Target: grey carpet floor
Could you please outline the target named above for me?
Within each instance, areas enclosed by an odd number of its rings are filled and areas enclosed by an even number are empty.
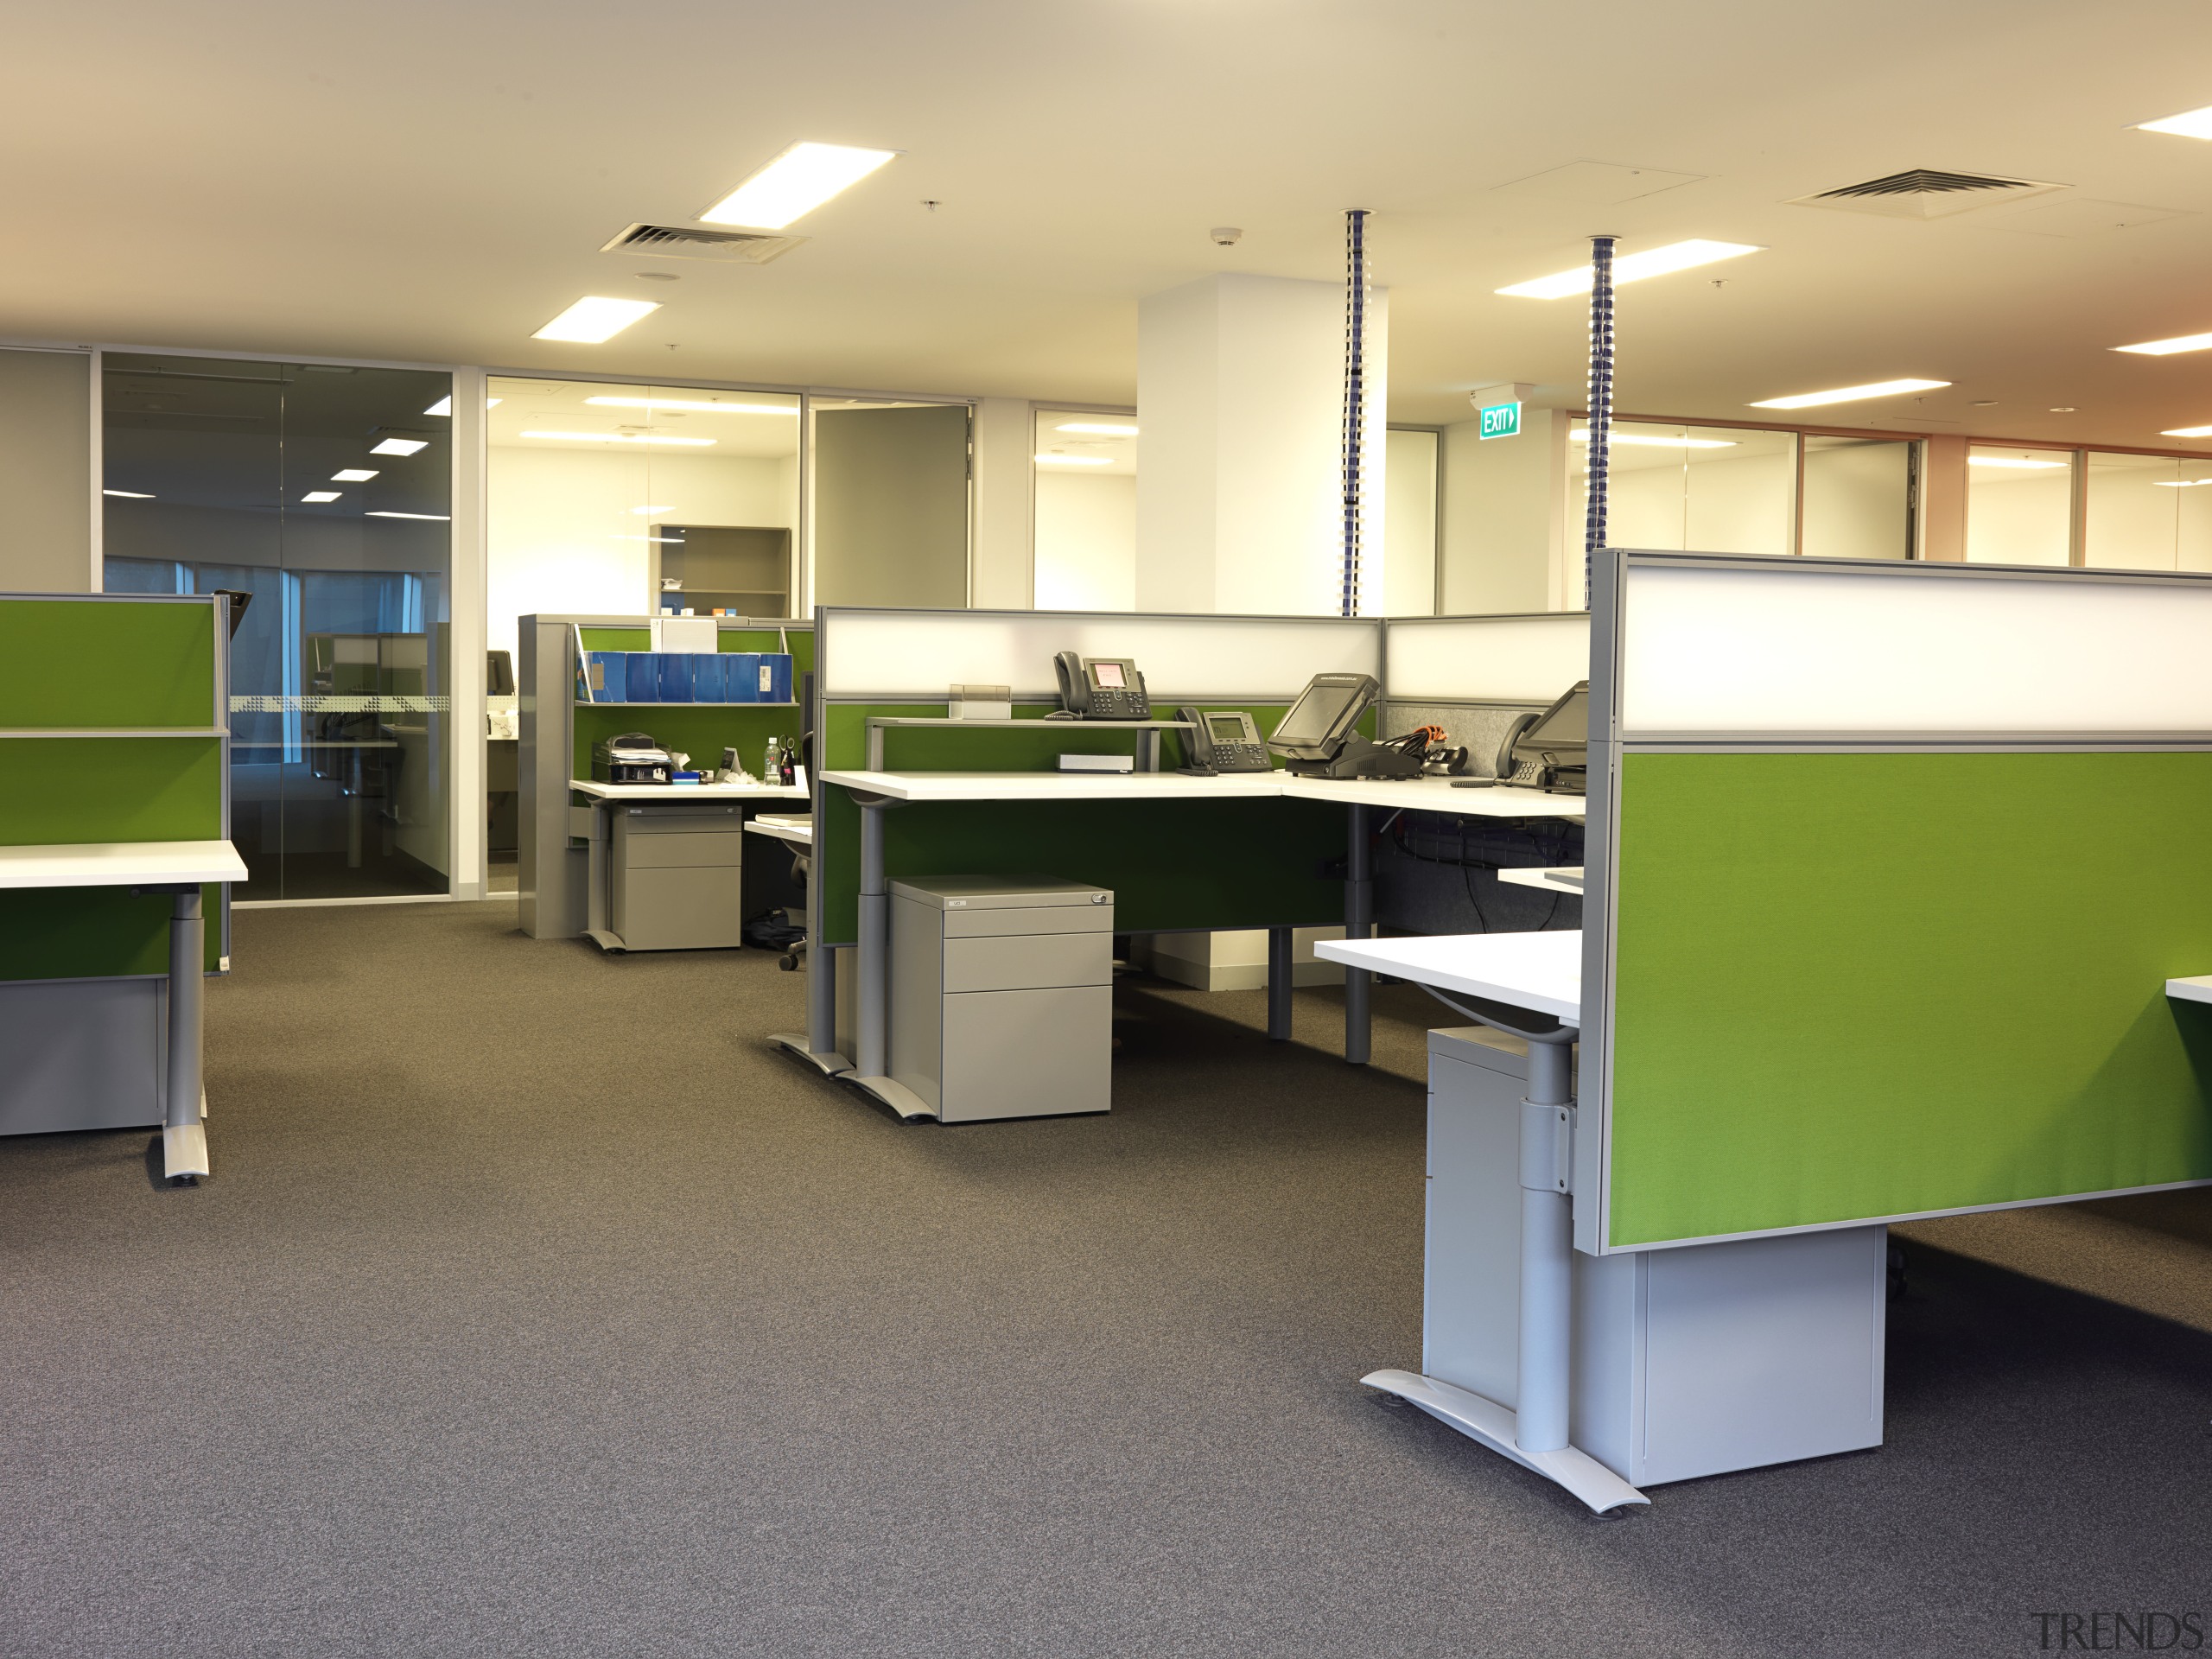
[[[1660,1489],[1651,1511],[1611,1523],[1355,1379],[1419,1357],[1422,1000],[1386,989],[1376,1068],[1355,1072],[1331,1056],[1335,998],[1302,992],[1299,1046],[1264,1041],[1260,996],[1126,988],[1111,1116],[950,1128],[900,1125],[762,1042],[800,1020],[801,984],[762,952],[617,958],[516,933],[512,903],[241,912],[233,976],[210,990],[209,1079],[216,1179],[195,1191],[156,1185],[143,1132],[0,1141],[0,1654],[31,1656],[1027,1656],[1900,1655],[2037,1652],[2038,1611],[2212,1608],[2212,1213],[2200,1194],[1915,1227],[1911,1293],[1891,1311],[1887,1445],[1878,1452]]]

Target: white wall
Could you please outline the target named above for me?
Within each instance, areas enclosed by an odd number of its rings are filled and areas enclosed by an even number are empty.
[[[1567,524],[1567,433],[1571,422],[1560,411],[1524,409],[1522,430],[1516,437],[1480,441],[1478,421],[1458,423],[1446,429],[1444,450],[1442,614],[1477,614],[1534,612],[1553,608],[1571,550],[1575,574],[1573,607],[1580,608],[1580,524]]]
[[[2071,486],[2068,472],[2021,473],[1981,467],[1969,471],[1967,497],[1967,558],[1969,562],[2065,566],[2069,560]]]
[[[1136,543],[1138,477],[1132,474],[1095,475],[1036,468],[1034,606],[1039,609],[1134,611],[1136,604]]]
[[[1396,617],[1433,614],[1435,609],[1439,490],[1442,440],[1439,433],[1409,430],[1387,433],[1387,478],[1388,505],[1385,529],[1384,603],[1387,615]]]
[[[486,643],[488,649],[516,649],[516,618],[532,613],[648,614],[656,607],[648,590],[648,530],[652,523],[789,526],[796,524],[796,458],[709,458],[494,447],[488,452],[486,473]],[[649,518],[631,509],[646,504],[665,509]]]

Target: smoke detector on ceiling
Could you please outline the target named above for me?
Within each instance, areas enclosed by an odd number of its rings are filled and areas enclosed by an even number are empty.
[[[1947,216],[2069,188],[2062,184],[1920,168],[1913,169],[1791,200],[1793,205],[1916,219]]]
[[[601,247],[601,251],[652,257],[760,264],[767,263],[808,239],[804,237],[742,232],[714,231],[638,223],[631,226]]]

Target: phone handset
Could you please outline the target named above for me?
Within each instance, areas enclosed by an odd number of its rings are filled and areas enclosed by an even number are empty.
[[[1178,709],[1176,718],[1185,724],[1189,729],[1179,734],[1187,761],[1182,771],[1193,775],[1212,776],[1217,774],[1213,746],[1201,711],[1194,706],[1184,705]]]
[[[1531,711],[1516,716],[1504,734],[1495,763],[1494,771],[1500,782],[1534,782],[1541,769],[1538,762],[1527,762],[1516,768],[1515,749],[1521,738],[1542,718],[1541,712]],[[1519,772],[1527,772],[1527,777],[1519,776]]]
[[[1054,664],[1063,715],[1080,718],[1088,713],[1090,705],[1089,683],[1079,653],[1064,651],[1055,654]]]

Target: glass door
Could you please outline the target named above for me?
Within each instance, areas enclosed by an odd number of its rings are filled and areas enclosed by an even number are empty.
[[[442,894],[451,888],[450,376],[438,372],[107,353],[104,359],[105,586],[109,591],[236,592],[251,595],[232,648],[232,836],[251,874],[241,902]]]

